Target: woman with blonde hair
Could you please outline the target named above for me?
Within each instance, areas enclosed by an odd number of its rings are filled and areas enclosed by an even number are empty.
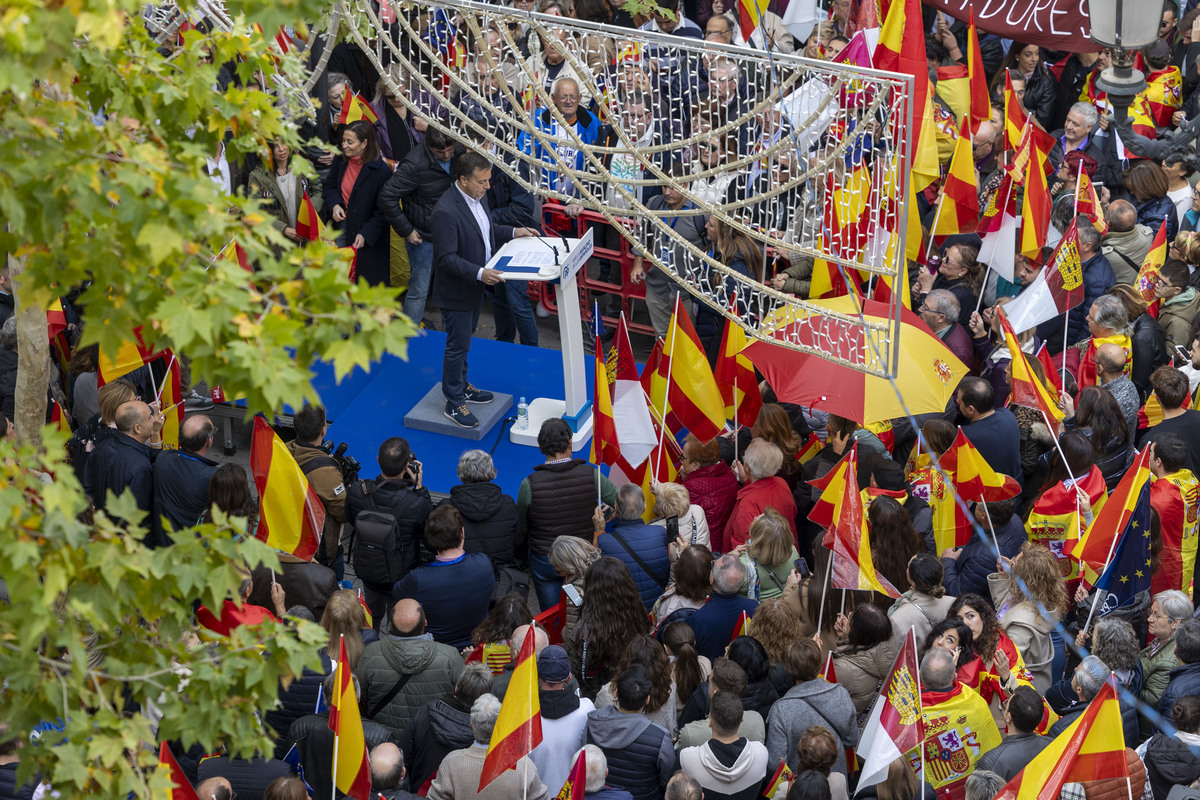
[[[794,685],[783,666],[784,656],[791,643],[805,635],[805,624],[793,612],[784,599],[780,597],[763,601],[754,612],[752,619],[751,636],[762,644],[770,662],[769,674],[772,684],[781,696]]]
[[[803,445],[803,441],[792,427],[790,418],[784,408],[779,403],[764,403],[751,429],[752,438],[761,438],[776,444],[784,455],[783,465],[779,474],[794,489],[800,470],[800,466],[796,458],[797,454]]]
[[[742,595],[754,600],[762,600],[781,597],[794,563],[800,557],[794,544],[795,538],[787,521],[774,507],[768,506],[751,524],[749,531],[749,540],[735,549],[746,570],[746,578],[740,590]]]
[[[321,619],[321,625],[330,634],[325,652],[331,660],[336,660],[340,641],[344,641],[347,653],[347,660],[351,670],[355,669],[364,649],[363,630],[369,628],[364,610],[355,591],[350,589],[339,589],[330,596]]]
[[[667,528],[668,553],[673,566],[679,555],[685,547],[698,545],[708,547],[710,543],[710,530],[704,510],[698,505],[691,503],[688,489],[678,483],[666,482],[656,484],[652,489],[655,501],[655,514],[658,519],[653,524],[661,524]]]
[[[1028,542],[1011,561],[1001,558],[1006,564],[1005,574],[999,572],[989,575],[989,589],[996,609],[999,626],[1022,655],[1035,687],[1043,696],[1052,683],[1052,665],[1055,647],[1050,635],[1068,607],[1068,597],[1057,559],[1048,548]]]

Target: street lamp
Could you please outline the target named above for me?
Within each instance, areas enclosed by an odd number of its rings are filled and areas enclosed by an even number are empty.
[[[1133,53],[1153,43],[1158,37],[1165,0],[1144,6],[1123,0],[1089,0],[1089,16],[1092,40],[1112,50],[1112,66],[1104,70],[1096,82],[1096,88],[1108,94],[1115,108],[1127,110],[1135,97],[1147,87],[1143,74],[1132,67]]]

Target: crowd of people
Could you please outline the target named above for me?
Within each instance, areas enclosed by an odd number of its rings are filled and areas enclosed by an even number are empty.
[[[1133,793],[1150,800],[1200,780],[1200,620],[1193,619],[1200,509],[1200,231],[1200,194],[1189,158],[1139,159],[1119,147],[1109,105],[1094,83],[1111,53],[1057,53],[984,33],[980,43],[995,113],[972,134],[981,208],[993,195],[1005,168],[1003,86],[1056,143],[1049,154],[1053,239],[1076,223],[1084,304],[1017,337],[1040,380],[1059,378],[1064,421],[1052,431],[1039,411],[1011,402],[1011,360],[996,313],[1037,279],[1052,249],[1015,257],[1014,282],[981,262],[978,236],[947,238],[930,268],[912,264],[911,307],[968,369],[946,411],[869,424],[781,401],[767,384],[755,425],[709,441],[686,437],[675,483],[616,486],[572,451],[570,427],[549,419],[537,435],[544,461],[508,496],[486,451],[463,452],[456,485],[432,496],[407,441],[395,435],[379,443],[377,478],[359,480],[327,452],[325,409],[303,406],[288,447],[327,511],[321,546],[311,561],[282,554],[280,572],[249,567],[237,598],[196,615],[209,638],[271,618],[314,620],[329,633],[319,671],[306,671],[260,713],[277,746],[251,762],[170,746],[202,798],[292,800],[333,795],[328,707],[338,640],[345,641],[370,753],[373,791],[385,798],[551,797],[560,791],[579,752],[587,757],[586,797],[646,800],[756,799],[786,764],[789,800],[834,800],[854,794],[862,730],[909,630],[918,642],[925,742],[891,764],[885,781],[859,794],[884,800],[990,798],[1075,720],[1115,675]],[[409,9],[408,25],[436,51],[450,40],[473,89],[423,87],[443,74],[402,34],[384,81],[356,45],[338,42],[320,83],[320,106],[303,152],[272,141],[256,162],[231,167],[218,152],[209,166],[215,182],[266,202],[282,235],[300,245],[296,224],[303,195],[357,251],[358,276],[403,290],[405,314],[422,322],[439,276],[437,209],[453,187],[484,207],[482,226],[539,227],[538,198],[500,168],[480,185],[480,158],[510,159],[500,141],[528,157],[509,164],[530,186],[559,193],[562,216],[578,216],[581,187],[554,165],[588,171],[584,145],[660,146],[716,130],[693,145],[655,149],[662,186],[596,182],[606,205],[631,211],[629,199],[660,212],[673,233],[748,277],[805,298],[814,292],[812,258],[777,259],[735,226],[686,211],[771,195],[772,202],[742,204],[744,221],[787,240],[806,213],[821,214],[823,187],[793,181],[806,155],[776,148],[782,136],[815,149],[777,106],[749,115],[766,80],[735,59],[515,23],[479,36],[427,9]],[[168,531],[210,518],[213,508],[243,519],[252,535],[258,510],[245,469],[209,458],[216,426],[201,412],[182,421],[178,450],[162,451],[162,414],[139,398],[153,396],[150,368],[96,388],[95,348],[76,353],[63,403],[74,421],[73,466],[97,510],[126,488],[152,520],[147,544],[169,545]],[[1099,603],[1068,552],[1144,449],[1149,447],[1152,587],[1124,606]],[[900,597],[829,587],[830,555],[808,513],[820,494],[808,481],[824,476],[856,445],[873,562]],[[1141,54],[1150,79],[1138,132],[1151,137],[1173,131],[1197,113],[1200,9],[1166,4],[1160,38]],[[733,7],[723,0],[688,0],[644,20],[605,0],[544,0],[540,12],[734,46],[742,43]],[[544,740],[520,764],[479,792],[483,760],[521,647],[533,636]],[[1019,482],[1019,496],[966,509],[978,525],[963,546],[946,546],[945,509],[957,501],[939,464],[961,430],[992,469]],[[654,262],[684,273],[692,256],[679,243],[648,231],[633,255],[629,278],[646,283],[646,306],[656,334],[665,335],[678,286]],[[854,14],[850,0],[834,0],[829,18],[798,43],[771,12],[764,30],[777,51],[833,59],[848,42]],[[488,283],[499,339],[537,345],[536,313],[522,281]],[[0,271],[0,410],[11,419],[17,349],[9,276]],[[926,45],[931,71],[966,60],[965,27],[930,14]],[[0,741],[0,797],[31,799],[38,788],[15,784],[16,742]],[[1153,288],[1134,285],[1160,225],[1171,248]],[[1102,209],[1076,216],[1073,193],[1080,173],[1102,186]],[[618,151],[603,156],[611,176],[650,177],[637,157]],[[368,97],[377,120],[337,124],[344,104]],[[1063,793],[1096,798],[1128,787],[1092,780]],[[514,101],[534,112],[534,132],[507,125]],[[916,214],[932,225],[938,184],[918,195]],[[771,168],[725,165],[770,148]],[[710,345],[720,327],[697,313],[697,328]],[[304,780],[280,760],[295,745]],[[957,125],[939,125],[939,145],[953,141]],[[298,155],[316,171],[292,169]],[[954,114],[939,97],[939,120]]]

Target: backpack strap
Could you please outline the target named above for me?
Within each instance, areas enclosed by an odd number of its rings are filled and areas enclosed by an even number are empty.
[[[377,715],[390,703],[403,688],[412,677],[413,673],[409,673],[401,676],[399,679],[374,707],[368,715],[368,719],[373,719]]]
[[[318,456],[301,465],[301,470],[306,477],[316,470],[325,467],[332,467],[339,470],[340,476],[340,469],[334,460],[327,456]]]
[[[665,583],[659,579],[646,563],[628,544],[615,530],[609,531],[608,532],[630,556],[645,573],[649,577],[651,578],[661,591],[665,592],[667,587]]]

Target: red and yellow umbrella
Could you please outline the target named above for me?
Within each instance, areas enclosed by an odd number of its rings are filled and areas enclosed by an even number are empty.
[[[876,351],[885,352],[881,341],[891,333],[872,330],[857,322],[849,322],[832,314],[856,317],[861,303],[864,320],[888,325],[890,306],[879,302],[846,296],[811,302],[833,313],[804,315],[791,308],[781,309],[763,322],[763,331],[771,331],[775,338],[818,348],[826,355],[808,354],[762,340],[753,340],[743,351],[774,389],[780,401],[813,407],[866,424],[913,414],[943,411],[968,369],[913,312],[903,309],[899,337],[890,346],[900,354],[895,386],[888,379],[855,370],[832,359],[837,358],[856,363],[878,363]]]

